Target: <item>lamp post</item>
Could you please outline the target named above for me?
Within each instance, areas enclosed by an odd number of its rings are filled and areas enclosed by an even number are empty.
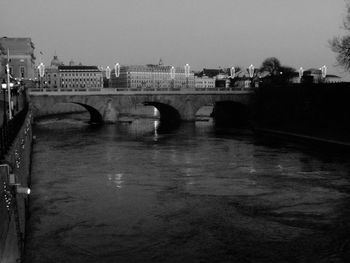
[[[107,85],[107,89],[109,86],[109,81],[111,74],[111,70],[109,66],[107,66],[106,69],[106,73]]]
[[[118,63],[116,63],[114,67],[115,72],[113,73],[115,73],[115,77],[118,78],[119,78],[120,74],[120,64]],[[116,80],[116,85],[115,86],[117,91],[118,86],[117,83],[120,81]]]
[[[236,71],[235,73],[235,68],[233,67],[231,67],[230,72],[231,86],[232,88],[233,86],[233,82],[232,84],[234,77],[235,79]]]
[[[299,81],[301,84],[302,80],[303,74],[304,71],[302,67],[300,67],[298,72],[299,74]]]
[[[7,84],[8,100],[8,104],[9,116],[9,120],[13,119],[12,118],[11,103],[11,95],[10,78],[10,70],[9,61],[10,63],[9,54],[9,49],[7,49],[7,62],[6,66],[7,80]],[[5,104],[5,101],[4,102]]]
[[[6,107],[6,94],[5,94],[7,87],[7,85],[4,79],[1,86],[3,94],[3,126],[6,126],[7,124]]]
[[[327,72],[327,68],[325,65],[321,67],[322,78],[323,80],[324,81],[326,77]]]
[[[249,81],[251,81],[251,85],[252,85],[252,81],[254,74],[255,69],[253,65],[251,64],[248,68],[248,70],[249,76],[251,80]]]
[[[186,83],[186,87],[188,90],[188,80],[190,73],[190,68],[189,64],[186,64],[184,67],[185,71]]]
[[[175,68],[173,65],[170,69],[170,73],[171,83],[171,89],[174,89],[174,85],[175,73]]]
[[[254,66],[251,64],[248,68],[249,77],[252,78],[253,78],[254,74],[254,70],[255,70]]]
[[[14,84],[11,82],[7,82],[10,84],[8,84],[3,80],[1,87],[3,92],[3,104],[4,118],[3,122],[5,126],[7,124],[7,120],[6,111],[8,110],[9,112],[9,120],[13,119],[12,118],[11,93],[11,88],[13,88]],[[9,94],[10,92],[10,95],[8,97],[8,108],[7,110],[6,107],[6,93],[5,95],[6,89]]]
[[[118,63],[116,63],[114,67],[115,71],[115,76],[118,78],[120,75],[120,64]]]
[[[235,68],[233,67],[231,67],[230,72],[230,78],[233,79],[235,78]]]
[[[45,73],[45,65],[41,62],[38,67],[39,73],[39,90],[41,86],[41,82],[43,77]]]

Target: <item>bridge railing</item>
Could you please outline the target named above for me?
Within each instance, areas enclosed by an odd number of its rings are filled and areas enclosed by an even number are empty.
[[[224,93],[232,91],[251,91],[255,88],[230,87],[226,88],[227,87],[216,87],[214,88],[191,88],[187,89],[173,88],[132,88],[134,89],[126,88],[60,88],[56,89],[50,88],[33,88],[29,89],[29,93],[35,94],[42,93],[47,93],[45,94],[54,93],[61,93],[59,92],[65,93],[69,92],[74,93],[82,93],[86,92],[87,93],[91,92],[96,93],[100,92],[101,94],[112,93],[118,94],[119,93],[155,93],[159,92],[164,93],[168,93],[166,92],[172,93],[176,92],[183,93],[191,93],[196,92],[200,93],[215,92],[220,92]]]

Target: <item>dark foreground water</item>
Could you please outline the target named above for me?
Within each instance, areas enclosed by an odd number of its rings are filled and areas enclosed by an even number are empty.
[[[90,126],[78,120],[43,120],[35,128],[37,139],[34,146],[29,231],[26,250],[27,262],[39,263],[44,262],[187,262],[346,262],[350,255],[350,165],[346,156],[308,151],[292,144],[276,144],[271,146],[242,131],[229,131],[215,129],[210,122],[181,125],[177,130],[165,131],[157,130],[158,123],[150,119],[140,119],[130,123],[122,123],[100,127]]]

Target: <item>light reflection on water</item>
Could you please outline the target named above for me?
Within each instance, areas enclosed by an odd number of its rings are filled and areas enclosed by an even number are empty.
[[[350,242],[348,235],[350,229],[349,196],[349,166],[346,159],[325,154],[311,155],[301,151],[294,145],[268,147],[242,130],[229,133],[214,128],[211,122],[184,124],[172,130],[164,130],[158,121],[140,118],[130,123],[94,127],[78,121],[66,120],[47,121],[37,125],[36,130],[37,140],[34,148],[33,161],[30,231],[27,253],[28,262],[88,262],[341,262],[349,256]]]

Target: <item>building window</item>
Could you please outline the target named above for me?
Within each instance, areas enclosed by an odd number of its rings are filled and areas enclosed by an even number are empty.
[[[25,77],[25,71],[24,67],[20,67],[20,77],[23,78]]]

